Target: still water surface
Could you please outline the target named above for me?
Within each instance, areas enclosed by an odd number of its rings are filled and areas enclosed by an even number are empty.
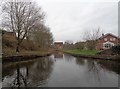
[[[25,62],[8,64],[4,64],[3,66],[3,70],[2,81],[3,87],[12,87],[10,86],[17,87],[21,86],[36,87],[118,87],[118,77],[119,75],[118,68],[117,64],[110,61],[96,60],[86,59],[78,58],[65,54],[58,52],[59,53],[55,53],[55,54],[48,57],[42,58],[38,58],[34,60]]]

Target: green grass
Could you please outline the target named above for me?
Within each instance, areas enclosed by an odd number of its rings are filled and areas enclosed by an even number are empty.
[[[72,50],[63,50],[64,52],[76,54],[87,55],[94,55],[99,52],[102,52],[99,50],[83,50],[76,49]]]

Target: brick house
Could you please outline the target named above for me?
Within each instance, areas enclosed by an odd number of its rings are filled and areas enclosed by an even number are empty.
[[[103,33],[102,36],[97,40],[96,49],[98,50],[102,50],[109,49],[113,46],[118,45],[119,38],[116,36],[112,34],[109,33],[104,35]]]
[[[55,42],[54,44],[54,48],[57,49],[62,49],[63,47],[63,42]]]
[[[16,37],[16,36],[15,32],[10,32],[3,30],[2,33],[4,35],[15,37]]]

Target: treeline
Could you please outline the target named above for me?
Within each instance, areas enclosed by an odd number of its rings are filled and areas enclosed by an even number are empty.
[[[66,41],[65,41],[64,45],[64,49],[74,49],[87,50],[95,50],[96,48],[96,42],[98,41],[90,40],[85,41],[81,41],[74,43],[73,42],[73,41],[68,40]]]
[[[84,36],[81,38],[85,41],[79,41],[75,43],[72,42],[74,41],[69,40],[65,41],[64,45],[64,49],[74,49],[87,50],[95,50],[96,48],[97,43],[99,38],[100,38],[101,34],[101,31],[99,27],[98,28],[93,30],[94,29],[90,30],[84,32]]]
[[[16,52],[19,52],[22,44],[23,45],[30,47],[28,46],[31,45],[32,45],[33,48],[30,49],[34,49],[35,46],[38,49],[46,49],[50,47],[51,47],[51,46],[53,42],[53,36],[51,32],[50,33],[50,28],[45,25],[45,14],[42,10],[41,7],[40,7],[34,2],[19,2],[16,0],[16,1],[12,2],[14,1],[9,2],[5,2],[2,8],[3,16],[2,14],[3,19],[2,24],[2,28],[10,32],[14,32],[16,35],[16,44],[15,42],[16,48]],[[3,42],[7,39],[7,35],[6,38],[3,38]]]

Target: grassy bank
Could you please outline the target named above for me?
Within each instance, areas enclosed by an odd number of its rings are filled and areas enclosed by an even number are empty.
[[[16,62],[26,61],[35,59],[41,57],[43,57],[50,56],[52,52],[50,51],[22,51],[18,53],[14,53],[14,51],[12,54],[8,55],[2,57],[2,63]]]
[[[90,59],[104,59],[104,60],[112,60],[112,61],[116,61],[117,62],[120,63],[120,60],[119,59],[120,59],[120,55],[105,55],[105,54],[101,54],[99,55],[100,54],[96,55],[97,53],[102,52],[102,51],[99,50],[79,50],[79,49],[74,49],[74,50],[60,50],[71,55],[76,57],[82,57],[82,58],[90,58]],[[104,52],[104,51],[103,52]]]
[[[63,52],[75,54],[88,55],[94,55],[98,53],[98,52],[102,52],[99,50],[84,50],[74,49],[72,50],[62,50]]]
[[[13,56],[18,55],[19,56],[23,56],[36,55],[43,55],[51,52],[52,51],[46,50],[41,50],[37,51],[39,50],[35,51],[32,51],[22,50],[18,53],[16,53],[16,51],[8,48],[6,51],[4,49],[3,57],[6,56],[4,57],[9,56]]]

